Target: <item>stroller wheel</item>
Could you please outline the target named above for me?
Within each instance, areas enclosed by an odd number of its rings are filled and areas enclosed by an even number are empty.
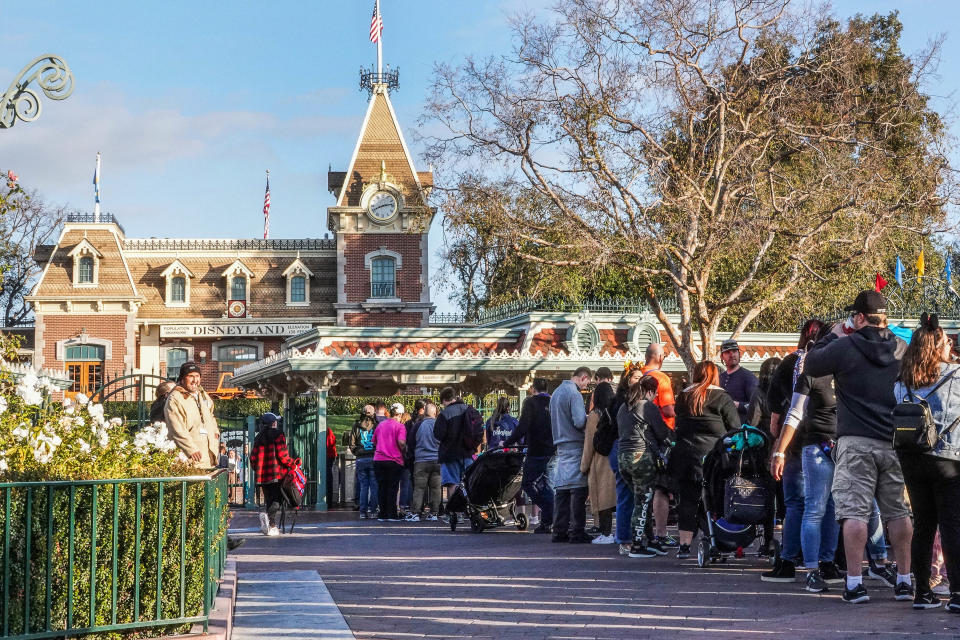
[[[449,514],[449,524],[451,532],[455,532],[457,527],[458,521],[458,516],[456,512]]]
[[[522,513],[518,513],[515,518],[516,522],[517,529],[521,531],[525,531],[528,526],[528,520],[526,514]]]
[[[471,531],[475,533],[482,533],[485,527],[483,521],[479,517],[475,517],[471,519]]]
[[[699,567],[704,568],[711,561],[710,554],[710,542],[703,536],[701,536],[698,542],[697,551],[697,562]]]

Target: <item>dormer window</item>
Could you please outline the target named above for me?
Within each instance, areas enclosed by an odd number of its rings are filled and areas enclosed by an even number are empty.
[[[247,280],[245,276],[241,275],[236,275],[231,277],[230,298],[234,300],[247,300]]]
[[[232,300],[239,301],[249,302],[250,296],[250,291],[249,284],[254,275],[246,265],[241,260],[237,260],[222,273],[226,281],[226,298],[228,302]]]
[[[284,270],[282,275],[286,278],[287,282],[286,291],[286,304],[289,306],[308,306],[310,302],[309,291],[309,281],[313,274],[299,256]]]
[[[99,265],[99,260],[104,256],[84,237],[67,255],[73,258],[73,285],[76,287],[89,287],[98,285]]]
[[[397,271],[402,268],[402,257],[399,253],[380,247],[381,248],[365,255],[365,266],[370,272],[370,300],[397,300],[399,296],[397,288]]]
[[[166,307],[185,307],[189,306],[190,300],[190,278],[194,277],[191,271],[182,263],[177,259],[160,274],[165,278],[166,283],[165,300]]]

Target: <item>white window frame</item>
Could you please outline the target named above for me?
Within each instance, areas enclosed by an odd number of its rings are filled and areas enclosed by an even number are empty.
[[[72,282],[74,287],[81,288],[88,288],[98,286],[99,280],[99,261],[103,257],[102,253],[93,246],[87,238],[83,238],[67,255],[73,259]],[[93,263],[92,276],[92,282],[80,282],[79,277],[79,270],[80,260],[85,257],[90,257]]]
[[[369,252],[364,257],[364,261],[365,269],[369,272],[368,285],[368,295],[367,302],[371,303],[400,302],[399,289],[399,272],[402,268],[402,257],[400,253],[386,249],[382,245],[379,249]],[[373,260],[382,257],[392,258],[394,261],[394,296],[390,298],[372,297],[372,277],[373,273],[372,268]]]
[[[286,279],[286,305],[290,307],[305,307],[310,305],[310,279],[314,275],[310,269],[304,264],[298,255],[295,261],[284,270],[282,274]],[[305,278],[305,297],[304,301],[292,301],[292,284],[293,278],[299,276]]]
[[[184,265],[178,259],[171,264],[160,274],[165,278],[165,293],[164,298],[165,306],[169,308],[182,308],[190,306],[191,285],[190,281],[195,275]],[[185,281],[185,299],[181,302],[173,301],[172,296],[172,282],[174,277],[184,277]]]
[[[235,300],[239,298],[232,297],[233,281],[234,277],[238,275],[242,275],[246,278],[244,303],[247,303],[249,316],[249,308],[252,280],[254,276],[253,272],[240,260],[237,260],[224,271],[222,275],[225,279],[226,286],[225,295],[225,301]]]

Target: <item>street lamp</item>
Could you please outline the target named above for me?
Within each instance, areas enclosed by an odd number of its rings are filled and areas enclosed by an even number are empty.
[[[11,128],[18,118],[25,122],[35,121],[41,114],[42,107],[38,93],[27,86],[35,82],[47,97],[52,100],[64,100],[72,94],[74,87],[74,77],[66,62],[57,55],[47,54],[37,58],[25,66],[0,99],[0,128]]]

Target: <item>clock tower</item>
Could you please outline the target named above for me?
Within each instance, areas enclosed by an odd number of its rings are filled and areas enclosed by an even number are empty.
[[[328,188],[337,198],[335,205],[328,208],[328,228],[335,233],[337,253],[337,324],[343,326],[426,327],[433,307],[430,299],[428,269],[428,233],[436,208],[429,206],[427,199],[432,186],[432,172],[416,171],[389,97],[389,90],[397,86],[397,70],[383,72],[361,71],[361,83],[370,92],[370,99],[355,148],[346,172],[329,171]]]

